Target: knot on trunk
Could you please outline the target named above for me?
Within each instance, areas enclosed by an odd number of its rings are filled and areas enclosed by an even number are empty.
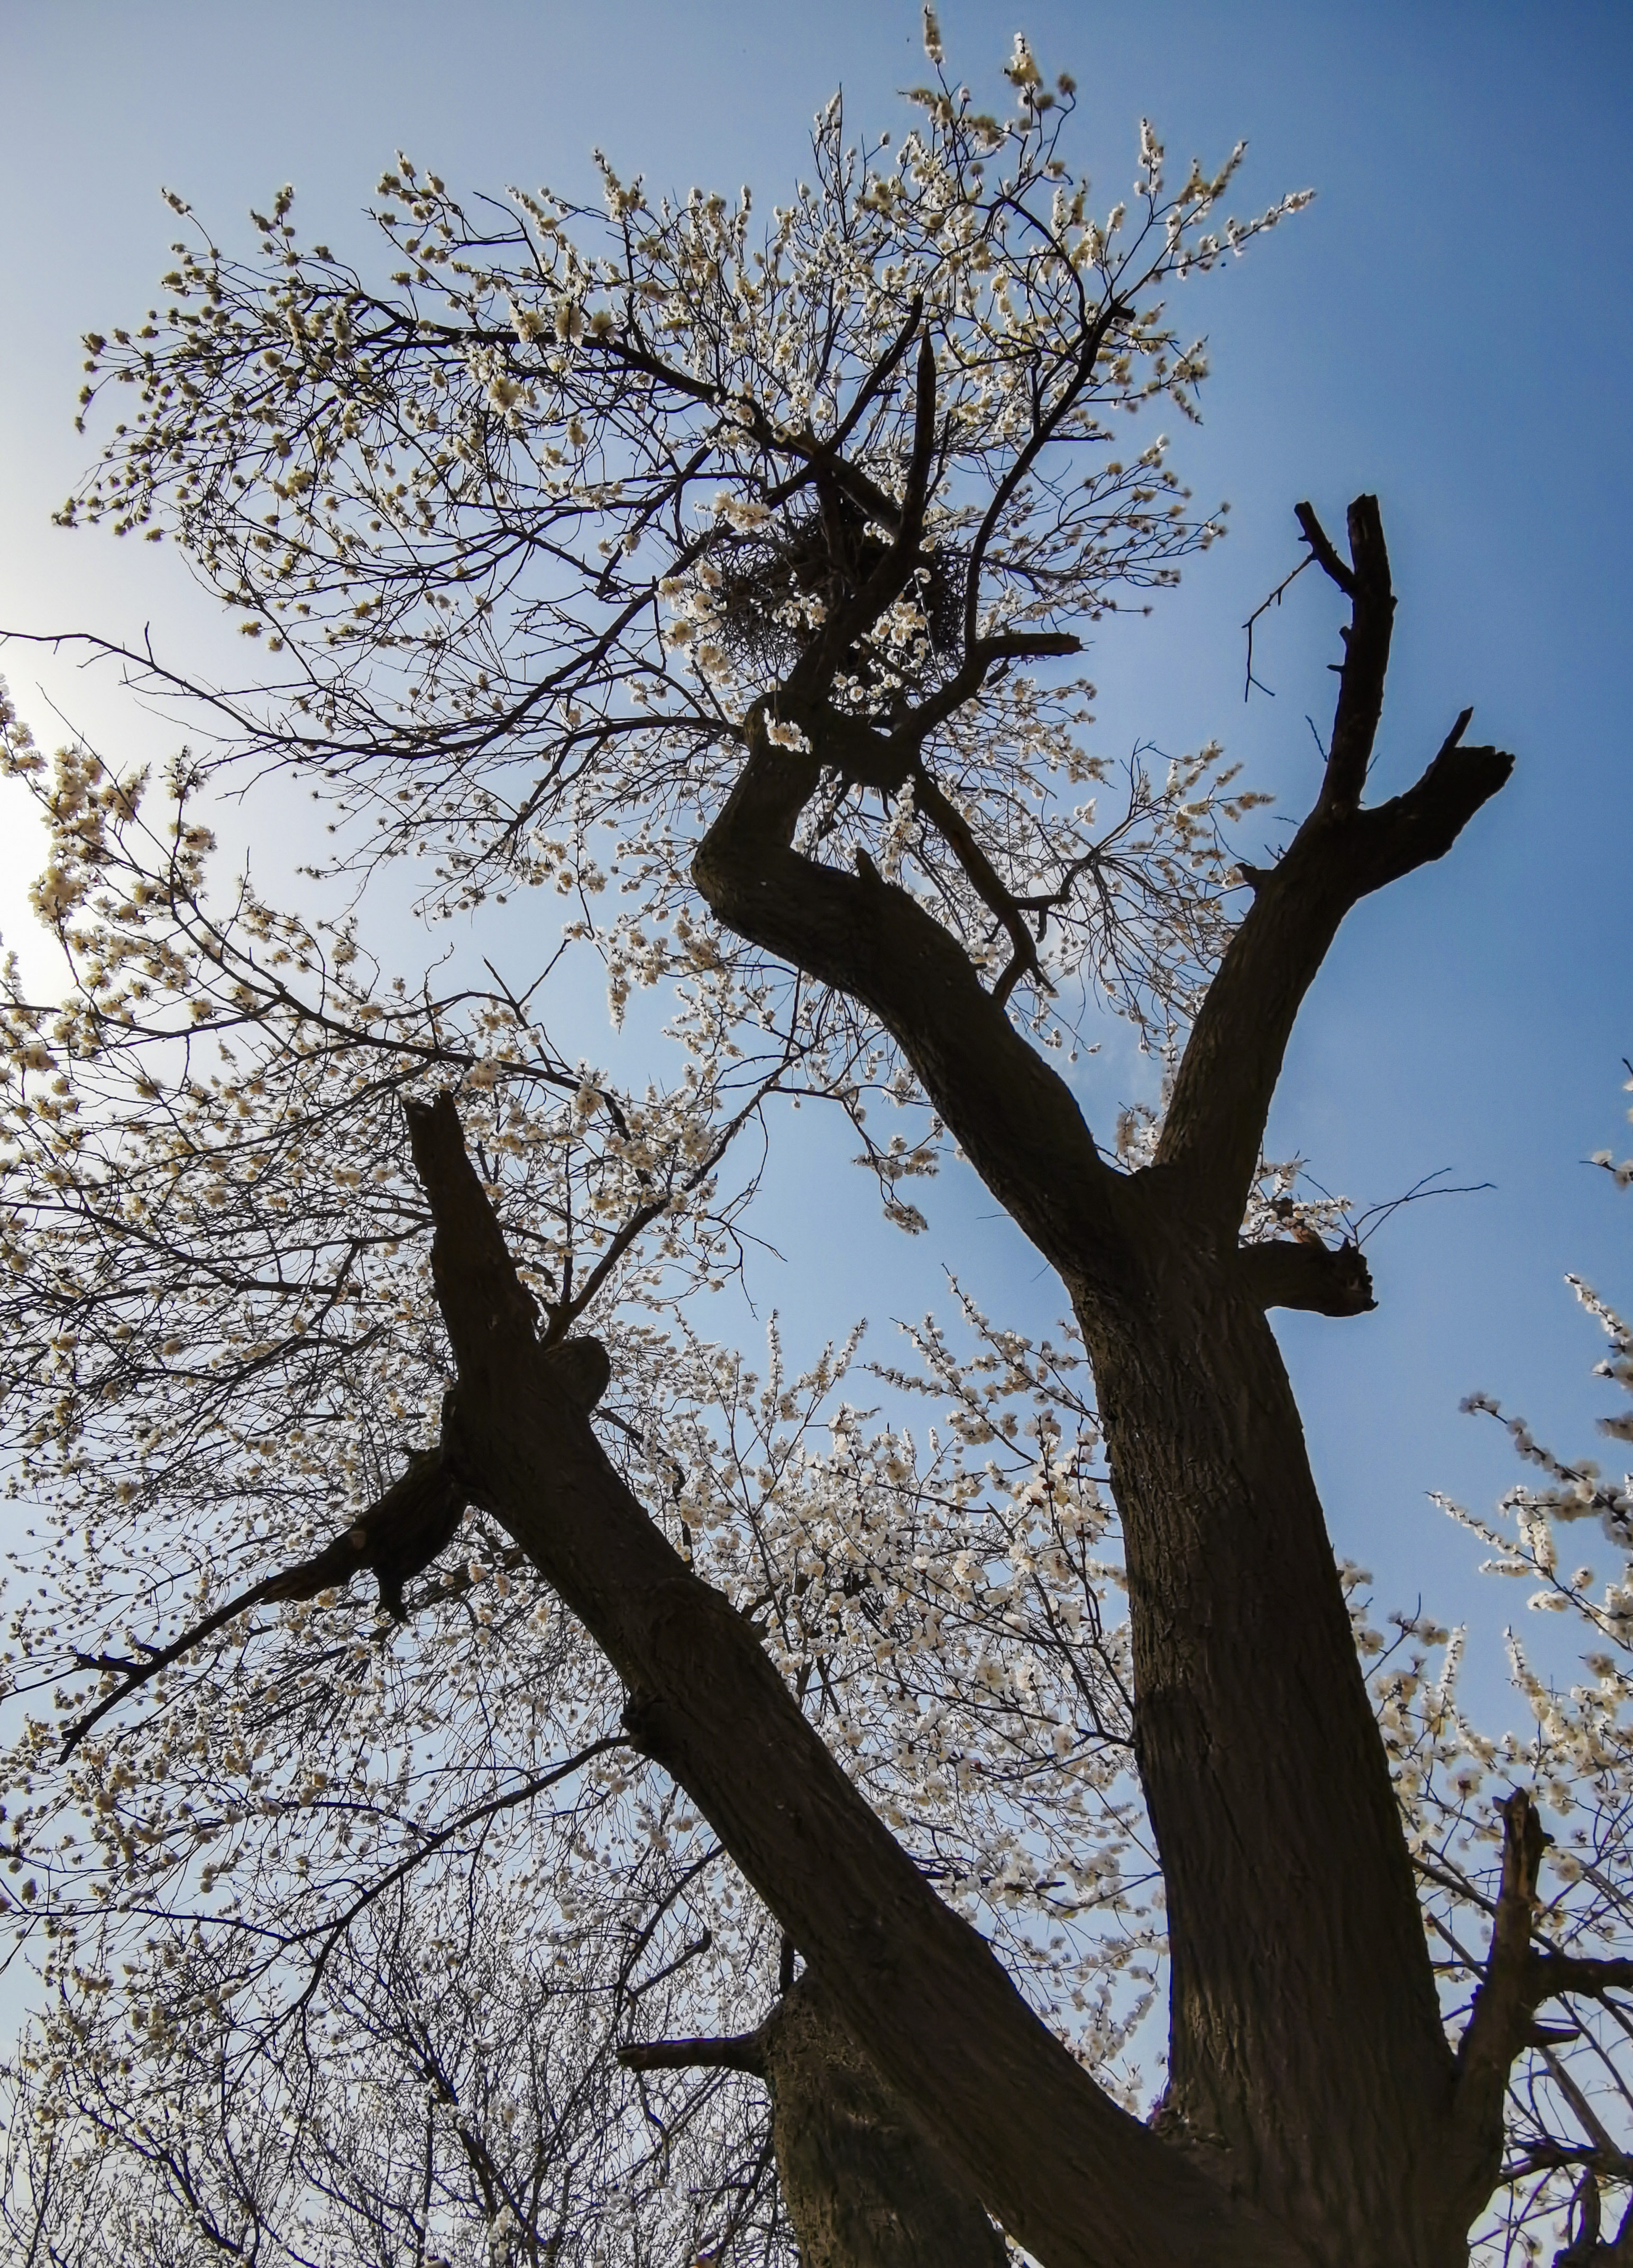
[[[792,1986],[759,2030],[762,2070],[772,2097],[774,2137],[782,2187],[798,2234],[804,2268],[1002,2268],[1007,2256],[1002,2235],[894,2090],[881,2078],[807,1973]]]
[[[541,1359],[576,1408],[586,1413],[599,1403],[610,1382],[611,1368],[607,1350],[600,1340],[587,1335],[563,1341],[545,1350]]]

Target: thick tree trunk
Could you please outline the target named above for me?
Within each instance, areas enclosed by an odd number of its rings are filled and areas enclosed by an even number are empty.
[[[1462,2229],[1444,2227],[1433,2198],[1448,2132],[1455,2073],[1438,2014],[1412,1874],[1291,1389],[1269,1324],[1229,1268],[1166,1215],[1140,1224],[1127,1298],[1078,1297],[1126,1540],[1135,1668],[1135,1742],[1166,1882],[1172,1961],[1169,2132],[1221,2150],[1230,2181],[1301,2235],[1328,2268],[1443,2268],[1462,2257]]]

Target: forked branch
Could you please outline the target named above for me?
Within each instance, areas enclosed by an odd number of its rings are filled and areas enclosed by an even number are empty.
[[[1475,813],[1506,782],[1513,758],[1493,747],[1463,747],[1466,711],[1416,785],[1371,811],[1360,807],[1381,708],[1394,605],[1377,500],[1362,496],[1349,512],[1352,565],[1340,561],[1308,504],[1298,507],[1300,524],[1317,559],[1351,601],[1330,750],[1316,802],[1277,865],[1254,873],[1254,894],[1201,1007],[1180,1065],[1156,1160],[1219,1233],[1233,1233],[1243,1215],[1272,1099],[1296,1014],[1345,916],[1362,897],[1445,853]]]

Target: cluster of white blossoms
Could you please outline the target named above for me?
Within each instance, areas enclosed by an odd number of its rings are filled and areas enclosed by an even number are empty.
[[[690,852],[739,764],[747,718],[762,709],[774,745],[808,753],[812,723],[784,710],[777,688],[894,532],[915,457],[916,338],[934,360],[934,465],[914,578],[861,628],[828,688],[833,711],[883,732],[935,703],[924,757],[953,815],[892,838],[893,868],[934,902],[997,978],[1008,945],[979,878],[989,866],[1040,933],[1027,992],[1056,1039],[1059,986],[1069,976],[1160,1033],[1219,945],[1230,868],[1219,830],[1249,805],[1218,762],[1130,768],[1110,813],[1070,793],[1109,771],[1083,744],[1092,688],[1075,677],[1006,666],[973,703],[941,702],[979,641],[1075,628],[1176,578],[1181,561],[1224,532],[1220,516],[1194,512],[1159,437],[1130,445],[1129,419],[1159,401],[1189,411],[1206,366],[1166,316],[1162,291],[1217,254],[1221,208],[1242,155],[1166,188],[1155,138],[1143,129],[1137,195],[1098,216],[1060,138],[1075,98],[1044,89],[1030,54],[1011,117],[983,114],[939,67],[901,144],[851,144],[837,101],[816,121],[811,178],[759,228],[747,194],[654,202],[602,159],[602,212],[540,192],[469,214],[441,179],[402,158],[378,185],[389,286],[297,239],[289,188],[261,215],[262,262],[237,263],[201,236],[182,243],[148,324],[90,338],[86,413],[112,385],[135,394],[100,465],[63,515],[175,541],[288,673],[261,700],[232,703],[237,737],[351,798],[366,827],[358,855],[434,850],[445,903],[467,910],[527,871],[529,838],[541,828],[640,899],[651,950],[688,896]],[[818,856],[879,855],[894,798],[842,782]],[[1237,248],[1306,201],[1302,192],[1224,229]],[[658,963],[615,945],[637,983]]]

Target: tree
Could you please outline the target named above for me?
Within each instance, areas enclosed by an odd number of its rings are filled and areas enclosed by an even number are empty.
[[[1274,864],[1232,865],[1225,831],[1249,808],[1215,751],[1164,780],[1136,766],[1111,823],[1072,791],[1107,774],[1079,745],[1090,689],[1049,667],[1082,650],[1082,622],[1170,580],[1221,529],[1191,513],[1163,444],[1118,454],[1117,416],[1166,397],[1184,410],[1206,373],[1160,294],[1263,230],[1217,222],[1239,155],[1166,188],[1148,125],[1134,210],[1092,217],[1061,154],[1072,88],[1049,93],[1023,40],[1007,75],[1019,99],[1000,122],[942,71],[894,161],[848,147],[837,104],[818,123],[814,177],[752,245],[747,197],[654,205],[604,165],[607,215],[523,195],[464,208],[405,158],[381,181],[379,221],[401,264],[379,289],[322,247],[299,250],[282,191],[262,227],[262,265],[226,261],[207,239],[179,246],[172,313],[92,338],[140,404],[64,516],[172,535],[276,669],[251,691],[189,686],[136,655],[148,688],[203,700],[224,757],[288,765],[327,794],[342,872],[431,850],[442,914],[554,880],[576,901],[567,943],[605,960],[616,1012],[637,987],[675,985],[687,1077],[638,1101],[563,1059],[514,984],[378,997],[343,918],[327,944],[246,893],[229,918],[205,907],[191,773],[180,774],[173,850],[140,848],[137,793],[80,754],[56,775],[56,857],[40,893],[75,962],[77,1000],[11,1010],[19,1062],[61,1079],[26,1168],[18,1381],[66,1502],[97,1523],[59,1580],[100,1584],[129,1549],[108,1507],[121,1486],[177,1521],[226,1474],[258,1517],[294,1487],[254,1603],[291,1602],[289,1704],[337,1646],[332,1577],[372,1566],[388,1607],[448,1541],[466,1505],[568,1609],[518,1786],[539,1795],[559,1766],[579,1808],[624,1795],[625,1743],[681,1792],[806,1968],[780,2015],[703,2059],[769,2074],[784,2190],[813,2257],[874,2257],[797,2168],[789,2091],[846,2103],[942,2248],[970,2198],[1045,2264],[1282,2260],[1440,2263],[1465,2254],[1504,2169],[1504,2101],[1542,2001],[1613,1992],[1622,1963],[1554,1950],[1536,1911],[1541,1822],[1523,1786],[1504,1813],[1502,1879],[1455,2050],[1437,1992],[1413,1860],[1428,1830],[1393,1783],[1268,1309],[1344,1316],[1372,1290],[1357,1246],[1334,1248],[1260,1154],[1291,1023],[1347,913],[1438,858],[1504,782],[1510,759],[1465,741],[1465,710],[1413,786],[1365,804],[1394,608],[1373,498],[1350,506],[1344,558],[1306,504],[1303,537],[1349,610],[1324,777]],[[887,1209],[950,1139],[1056,1271],[1095,1383],[1037,1413],[1009,1563],[948,1650],[939,1602],[971,1582],[979,1482],[954,1450],[944,1467],[892,1432],[850,1500],[859,1521],[883,1484],[876,1557],[846,1534],[832,1479],[725,1491],[734,1513],[712,1557],[690,1497],[752,1408],[769,1471],[835,1378],[758,1400],[702,1350],[680,1364],[638,1315],[718,1266],[753,1178],[718,1204],[711,1176],[772,1095],[794,1087],[850,1111]],[[939,1837],[1030,1849],[1032,1917],[1052,1913],[1037,1860],[1136,1835],[1123,1788],[1130,1757],[1160,1867],[1169,1959],[1166,2088],[1145,2123],[1040,2018],[959,1909]],[[909,1820],[916,1676],[889,1692],[829,1690],[834,1591],[859,1600],[875,1660],[937,1660],[948,1707],[1003,1705],[973,1739],[989,1809],[972,1837],[956,1774]],[[169,1675],[172,1646],[87,1658],[70,1796],[106,1804],[116,1872],[180,1852],[149,1784],[122,1813],[114,1708]],[[1172,1068],[1161,1120],[1128,1124],[1115,1152],[1053,1062],[1082,1028],[1061,999],[1133,1016]],[[925,1344],[938,1384],[963,1397],[975,1447],[992,1413],[975,1381],[1053,1397],[1058,1362],[999,1333],[988,1375]],[[210,1685],[166,1683],[142,1722],[171,1771],[180,1744],[213,1766]],[[1102,1448],[1126,1559],[1127,1637],[1094,1604]],[[427,1841],[406,1792],[416,1771],[452,1772],[457,1746],[401,1706],[401,1831]],[[460,2143],[492,2228],[539,2252],[482,2135]],[[415,1904],[364,1984],[423,1970]],[[504,1679],[532,1657],[511,1613],[479,1625]],[[665,1862],[614,1930],[680,1912]],[[882,1145],[866,1123],[879,1092],[923,1115]],[[338,1468],[355,1498],[342,1535],[313,1506]],[[1004,1949],[1035,1981],[1057,1949],[1019,1926]],[[609,1372],[625,1395],[610,1456],[592,1413]],[[738,1997],[769,1949],[739,1920]],[[191,1978],[180,2005],[217,2027],[221,1994]],[[375,1738],[390,1672],[377,1667],[358,1717]],[[1139,2013],[1109,1995],[1090,2055]],[[1045,1723],[1065,1727],[1068,1771],[1034,1754]],[[384,1996],[424,2064],[423,2012]],[[1041,1658],[1060,1681],[1046,1704],[1020,1674]]]

